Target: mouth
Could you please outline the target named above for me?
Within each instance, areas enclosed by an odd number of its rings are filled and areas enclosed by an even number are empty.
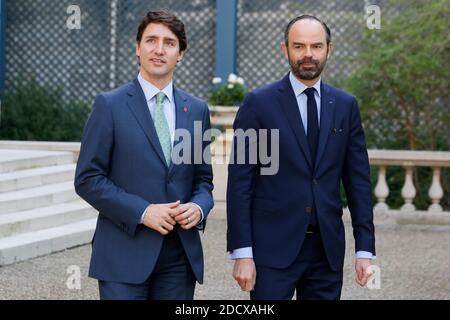
[[[301,66],[305,68],[315,68],[316,66],[316,64],[314,63],[301,63]]]
[[[149,62],[155,63],[153,64],[160,65],[165,64],[165,61],[161,59],[153,58],[149,60],[151,61]]]

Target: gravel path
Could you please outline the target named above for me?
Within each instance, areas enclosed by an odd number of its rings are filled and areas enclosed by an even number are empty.
[[[347,224],[347,251],[342,298],[347,300],[362,299],[450,299],[450,274],[448,270],[450,263],[450,227],[424,227],[385,225],[377,225],[377,258],[374,263],[380,268],[381,274],[380,289],[360,288],[354,281],[353,241],[350,228]],[[0,267],[0,299],[98,299],[97,281],[86,277],[91,249],[90,244],[61,252],[8,266]],[[219,218],[209,220],[203,240],[206,261],[205,284],[197,286],[196,299],[248,299],[248,294],[241,292],[231,276],[232,262],[228,260],[225,250],[225,237],[226,221]],[[70,265],[78,266],[81,273],[81,289],[68,289],[66,283],[69,276],[67,270]]]

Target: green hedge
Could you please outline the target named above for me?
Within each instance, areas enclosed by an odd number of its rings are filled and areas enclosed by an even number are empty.
[[[387,13],[382,15],[382,26],[380,30],[366,30],[359,58],[355,63],[360,66],[347,83],[347,89],[357,97],[360,105],[369,148],[411,150],[450,150],[450,102],[449,87],[450,35],[448,31],[450,10],[447,0],[426,1],[422,0],[414,1],[398,0],[393,2],[401,6],[402,14],[394,16]],[[418,193],[413,203],[420,209],[425,210],[430,203],[428,192],[432,177],[432,168],[416,168],[414,174],[414,183]],[[400,167],[389,167],[387,171],[387,181],[391,191],[387,202],[391,207],[398,208],[403,202],[401,190],[404,183],[405,169]],[[441,204],[448,210],[450,206],[450,168],[442,168],[441,177],[444,194]],[[372,180],[375,188],[376,178],[376,168],[373,168]]]
[[[67,101],[63,98],[63,92],[61,88],[53,88],[44,86],[40,84],[35,80],[21,81],[21,85],[14,87],[8,89],[2,97],[0,131],[0,139],[7,140],[57,141],[80,141],[84,125],[90,111],[89,105],[83,102]]]

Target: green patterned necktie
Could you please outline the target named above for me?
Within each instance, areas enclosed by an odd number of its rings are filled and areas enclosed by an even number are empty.
[[[171,142],[170,132],[167,120],[164,113],[164,103],[165,93],[161,91],[156,96],[156,108],[154,118],[154,123],[155,127],[165,158],[168,167],[170,165],[171,157],[171,153],[172,149]]]

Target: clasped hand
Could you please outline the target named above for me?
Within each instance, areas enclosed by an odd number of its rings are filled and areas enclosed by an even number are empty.
[[[201,219],[201,214],[198,206],[191,202],[183,204],[182,205],[179,200],[175,202],[159,204],[152,204],[147,207],[143,223],[146,226],[164,235],[165,235],[172,231],[177,223],[181,226],[180,227],[186,230],[190,229],[198,224]]]

